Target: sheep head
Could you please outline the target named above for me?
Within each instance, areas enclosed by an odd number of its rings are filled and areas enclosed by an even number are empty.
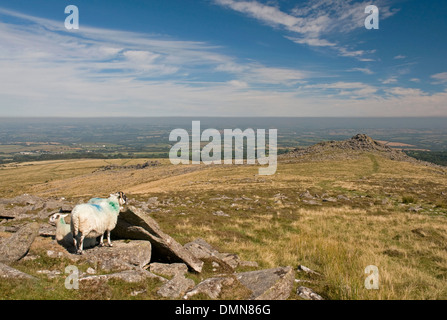
[[[110,194],[110,198],[114,200],[115,201],[117,201],[120,207],[120,210],[122,210],[124,205],[127,204],[127,198],[125,194],[122,192],[120,191],[114,194]]]

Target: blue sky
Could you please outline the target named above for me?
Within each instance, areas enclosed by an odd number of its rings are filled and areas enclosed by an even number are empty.
[[[299,116],[415,116],[447,116],[447,40],[446,1],[389,0],[370,1],[282,0],[182,0],[120,1],[0,0],[0,116]],[[379,8],[380,30],[368,30],[364,27],[365,7],[371,3]],[[66,30],[64,8],[71,3],[79,8],[80,30]]]

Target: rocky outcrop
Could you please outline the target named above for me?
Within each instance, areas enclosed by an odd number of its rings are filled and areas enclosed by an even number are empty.
[[[128,242],[121,240],[113,242],[113,247],[96,247],[91,249],[85,250],[82,259],[94,264],[97,264],[100,269],[108,271],[113,270],[127,270],[135,266],[142,268],[150,262],[152,249],[150,241],[136,240]]]
[[[149,216],[147,212],[130,205],[119,217],[117,226],[111,233],[117,239],[113,243],[113,247],[96,247],[84,250],[84,255],[70,254],[70,250],[64,250],[60,247],[54,250],[47,250],[47,256],[54,259],[67,258],[73,262],[87,262],[93,265],[95,269],[89,267],[87,274],[81,273],[79,282],[89,284],[116,279],[132,283],[140,283],[149,279],[157,279],[162,283],[156,292],[161,297],[171,299],[188,299],[199,294],[218,300],[225,288],[229,292],[234,289],[241,290],[251,299],[287,299],[292,291],[294,272],[291,267],[235,273],[237,267],[258,267],[257,262],[243,261],[236,254],[221,252],[203,239],[197,239],[183,246],[161,230],[156,221]],[[39,279],[6,265],[19,260],[25,256],[37,235],[44,237],[55,237],[54,226],[47,223],[30,223],[26,224],[21,223],[4,227],[4,231],[13,232],[12,236],[0,240],[0,265],[0,278]],[[204,263],[210,264],[215,275],[197,284],[188,277],[188,270],[201,273]],[[45,270],[36,270],[39,275],[46,275],[49,279],[67,276],[60,270]],[[95,274],[100,270],[111,273],[105,274]],[[27,196],[28,201],[41,201]],[[54,241],[54,246],[59,242]]]
[[[195,272],[201,272],[203,266],[203,262],[193,255],[170,236],[163,232],[155,220],[143,211],[130,205],[125,212],[120,213],[117,225],[112,234],[116,237],[127,239],[137,239],[150,241],[152,245],[154,255],[161,257],[171,262],[182,262],[184,263]]]
[[[415,162],[417,162],[417,160],[408,156],[404,152],[392,148],[379,142],[364,134],[358,134],[349,139],[341,141],[324,141],[308,147],[302,148],[297,148],[291,152],[279,157],[283,159],[308,160],[316,161],[333,160],[340,160],[354,158],[360,152],[368,152],[377,153],[386,158],[393,160]]]
[[[39,232],[39,224],[34,222],[26,225],[22,227],[15,233],[10,237],[2,241],[0,245],[0,262],[8,264],[19,260],[25,256],[28,252],[32,244]]]
[[[72,206],[62,198],[61,199],[47,198],[48,199],[26,194],[25,194],[9,199],[0,199],[0,219],[13,219],[17,220],[42,218],[46,218],[55,210],[62,211],[71,210]]]
[[[248,299],[255,300],[284,300],[288,298],[292,292],[294,281],[294,272],[292,267],[282,267],[277,268],[223,275],[206,279],[185,294],[182,298],[188,299],[198,294],[203,294],[212,299],[218,299],[224,287],[230,288],[238,283],[247,289],[251,294]]]
[[[294,279],[294,271],[292,267],[280,267],[277,268],[255,271],[240,273],[236,274],[236,279],[247,288],[253,292],[249,299],[258,300],[284,300],[289,297],[293,287]]]

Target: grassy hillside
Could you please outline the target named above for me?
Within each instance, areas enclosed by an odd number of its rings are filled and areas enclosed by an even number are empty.
[[[7,165],[0,168],[0,191],[4,198],[26,193],[49,197],[53,196],[76,200],[96,196],[103,196],[122,189],[132,201],[146,201],[151,197],[158,197],[158,204],[151,213],[163,229],[182,244],[200,237],[224,251],[237,253],[242,259],[257,261],[262,268],[290,265],[295,268],[300,264],[322,273],[321,277],[297,273],[297,278],[311,280],[311,287],[326,299],[447,299],[447,223],[446,169],[387,159],[376,153],[363,152],[349,158],[320,161],[295,161],[290,159],[280,160],[276,174],[272,176],[259,176],[257,166],[173,166],[166,160],[160,160],[160,165],[138,170],[122,168],[107,170],[101,169],[111,164],[122,166],[146,162],[146,159],[124,160],[81,160],[53,161]],[[367,265],[377,265],[380,275],[380,290],[367,290],[364,286],[365,277],[364,270]],[[212,215],[217,211],[222,211],[229,216]]]

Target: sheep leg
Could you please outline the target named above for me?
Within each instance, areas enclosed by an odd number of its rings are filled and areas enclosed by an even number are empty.
[[[77,251],[78,254],[82,255],[83,253],[83,244],[85,237],[81,232],[81,234],[79,242],[79,247]]]
[[[111,247],[113,246],[110,238],[111,231],[109,230],[107,230],[107,234],[108,246]]]
[[[105,246],[104,245],[103,241],[104,235],[103,233],[100,237],[100,241],[99,246],[101,247]]]
[[[74,246],[76,253],[78,248],[77,243],[77,235],[72,234],[73,242],[73,243]]]

